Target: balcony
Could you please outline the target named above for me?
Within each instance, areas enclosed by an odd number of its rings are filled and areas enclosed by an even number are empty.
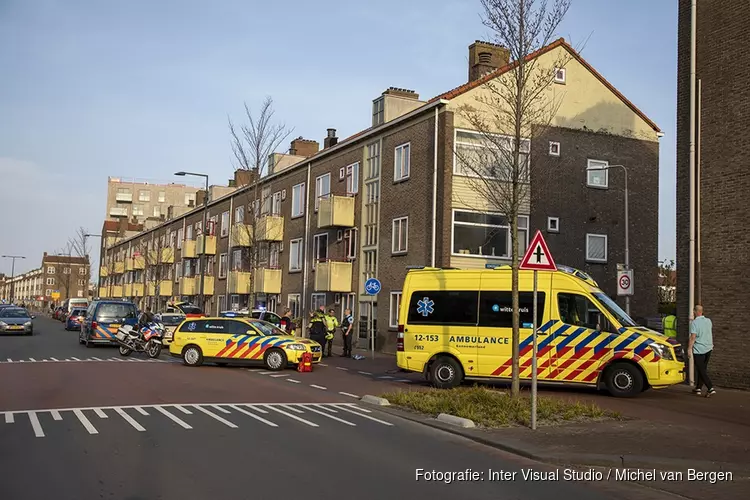
[[[160,263],[165,264],[170,264],[174,263],[174,249],[171,247],[166,247],[161,249],[161,254]]]
[[[172,280],[162,280],[160,283],[158,293],[159,296],[165,296],[170,297],[172,294]],[[157,295],[157,291],[156,288],[157,282],[153,281],[148,281],[148,296],[152,297]]]
[[[256,230],[256,237],[258,241],[283,241],[284,223],[284,218],[279,215],[266,215],[258,220]]]
[[[179,284],[178,289],[179,295],[191,296],[196,295],[196,278],[192,277],[187,278],[183,277],[179,279]]]
[[[105,277],[109,276],[109,270],[107,266],[101,266],[99,272],[99,276],[101,277]]]
[[[217,241],[216,236],[207,236],[205,242],[205,255],[216,255]],[[196,249],[198,254],[203,254],[203,241],[204,235],[199,235],[196,241]]]
[[[111,287],[112,294],[111,295],[112,298],[122,298],[123,296],[123,287],[120,285],[115,285]]]
[[[99,292],[98,294],[99,298],[107,298],[108,296],[108,287],[99,287]]]
[[[321,199],[319,203],[318,218],[318,228],[323,228],[342,227],[349,228],[354,227],[355,198],[347,196],[338,196],[332,195],[327,198]]]
[[[204,295],[214,295],[215,289],[215,281],[213,276],[204,276],[205,283],[203,284],[204,289],[203,291]],[[196,280],[196,290],[197,294],[200,294],[200,276]]]
[[[229,275],[229,280],[228,293],[233,294],[251,294],[252,274],[249,272],[232,271]]]
[[[116,193],[116,197],[115,198],[117,202],[125,202],[132,203],[132,193]]]
[[[280,269],[263,268],[255,269],[254,289],[254,293],[281,294],[281,281],[282,273]]]
[[[231,246],[236,247],[250,247],[252,244],[252,227],[241,223],[237,223],[232,225],[231,230]]]
[[[156,282],[152,281],[148,281],[147,284],[147,295],[151,297],[156,295]]]
[[[185,240],[182,244],[182,252],[181,254],[182,258],[197,258],[196,249],[196,240]]]
[[[325,261],[316,263],[315,274],[315,290],[319,292],[339,292],[348,293],[353,291],[352,282],[352,262]]]
[[[125,297],[129,297],[133,296],[133,288],[132,283],[126,283],[123,287],[123,296]]]
[[[123,274],[125,270],[125,262],[123,261],[116,261],[114,264],[114,274]]]
[[[141,270],[145,269],[146,265],[145,260],[145,256],[139,255],[140,256],[135,256],[131,259],[132,263],[133,270]]]
[[[134,283],[132,286],[132,296],[135,297],[143,297],[144,295],[144,284],[142,283]]]
[[[121,207],[111,207],[109,211],[109,215],[112,217],[127,217],[128,213],[128,212],[127,208]]]

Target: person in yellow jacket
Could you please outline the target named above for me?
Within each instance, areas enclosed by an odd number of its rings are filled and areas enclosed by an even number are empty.
[[[325,335],[326,342],[326,346],[327,353],[323,355],[329,358],[332,354],[332,347],[334,336],[335,330],[339,327],[339,323],[335,315],[334,309],[329,309],[328,314],[324,317],[324,321],[326,325],[326,337]]]
[[[677,335],[677,319],[673,311],[663,319],[663,332],[666,337],[676,339]]]

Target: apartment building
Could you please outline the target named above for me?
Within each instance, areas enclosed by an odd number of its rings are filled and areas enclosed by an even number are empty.
[[[88,258],[63,255],[55,255],[44,252],[41,262],[41,266],[12,278],[6,277],[3,285],[2,296],[8,301],[12,300],[16,303],[24,303],[38,307],[48,307],[50,303],[59,303],[69,298],[88,297],[90,269]]]
[[[714,348],[709,369],[714,383],[724,387],[750,389],[750,366],[740,354],[747,350],[744,315],[748,302],[748,287],[744,277],[747,271],[750,234],[745,230],[750,211],[747,195],[750,185],[747,162],[749,152],[747,134],[750,130],[748,79],[750,32],[747,21],[750,17],[750,2],[698,1],[696,16],[696,69],[695,92],[691,97],[691,2],[680,2],[678,17],[677,144],[677,283],[678,336],[687,341],[689,313],[694,304],[703,304],[706,315],[713,321]],[[695,105],[695,147],[694,190],[691,197],[691,98]],[[694,298],[691,305],[689,292],[691,267],[693,267]],[[694,239],[691,243],[691,201],[695,211]],[[691,245],[694,251],[693,266],[690,257]]]
[[[470,46],[469,82],[425,102],[414,91],[392,87],[373,100],[371,126],[340,142],[334,129],[328,129],[322,150],[315,141],[298,138],[291,142],[290,155],[275,155],[269,174],[222,198],[208,201],[208,222],[203,229],[201,207],[154,228],[118,242],[105,251],[99,295],[126,298],[160,308],[170,299],[198,300],[201,265],[205,265],[206,310],[212,314],[226,309],[261,306],[278,311],[288,306],[301,319],[321,304],[341,312],[349,306],[359,321],[357,333],[363,346],[372,337],[378,350],[394,351],[402,282],[409,266],[477,268],[510,262],[510,238],[507,218],[487,209],[487,204],[471,187],[469,175],[456,159],[456,151],[475,149],[477,134],[461,111],[469,103],[476,105],[484,83],[511,70],[507,49],[478,41]],[[544,231],[557,261],[589,272],[610,295],[615,295],[616,264],[624,260],[624,209],[620,178],[613,171],[586,171],[589,165],[627,164],[630,172],[631,205],[631,258],[640,286],[631,304],[635,315],[657,311],[658,159],[659,129],[561,39],[530,56],[550,65],[562,54],[571,56],[551,92],[565,94],[552,127],[525,141],[531,156],[551,163],[553,183],[530,176],[531,190],[519,219],[523,251],[536,228]],[[364,294],[364,281],[375,276],[382,282],[382,292],[374,298]]]

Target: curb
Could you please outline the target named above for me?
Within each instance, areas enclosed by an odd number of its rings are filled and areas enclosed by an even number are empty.
[[[457,426],[463,428],[475,428],[476,426],[472,420],[464,418],[454,416],[449,414],[442,413],[437,416],[437,420],[445,423]]]
[[[371,395],[366,395],[361,398],[361,402],[371,404],[378,406],[390,406],[390,402],[387,399],[378,397]]]

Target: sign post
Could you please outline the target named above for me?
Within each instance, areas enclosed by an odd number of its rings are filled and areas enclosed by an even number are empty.
[[[368,343],[370,344],[371,354],[371,358],[374,359],[375,345],[375,337],[372,326],[373,326],[374,308],[375,297],[381,290],[381,282],[376,278],[368,278],[365,283],[365,293],[371,297],[369,314],[368,315]]]
[[[532,386],[531,409],[531,426],[532,430],[536,430],[537,426],[537,384],[538,380],[537,337],[538,322],[537,309],[538,271],[553,271],[557,270],[554,260],[549,250],[541,232],[538,230],[534,236],[520,264],[519,269],[524,270],[533,270],[533,276],[532,337],[533,341],[532,354]]]

